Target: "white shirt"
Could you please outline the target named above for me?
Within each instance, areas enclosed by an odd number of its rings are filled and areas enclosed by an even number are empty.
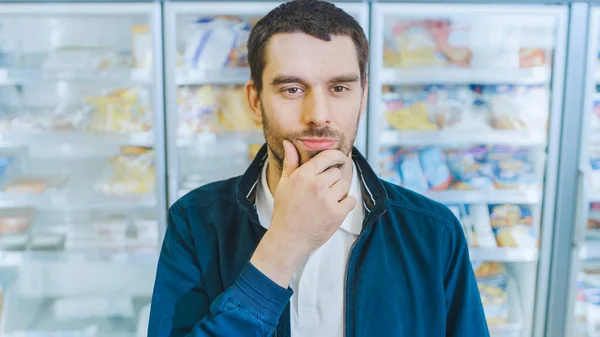
[[[341,226],[327,242],[308,256],[306,260],[300,263],[292,277],[290,286],[294,292],[290,302],[291,310],[291,337],[344,337],[344,310],[346,265],[351,247],[360,233],[364,217],[361,188],[356,167],[353,161],[353,175],[349,195],[356,197],[358,202],[355,208],[346,217]],[[256,207],[261,225],[268,229],[271,223],[274,204],[274,198],[268,187],[266,173],[268,162],[264,163],[262,173],[257,185],[256,198]]]

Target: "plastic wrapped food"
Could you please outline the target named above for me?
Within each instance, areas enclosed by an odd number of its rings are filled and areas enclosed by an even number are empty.
[[[467,205],[466,208],[474,230],[472,246],[477,247],[498,247],[497,242],[494,236],[491,224],[487,205]]]
[[[435,130],[439,128],[430,118],[430,114],[428,105],[426,101],[418,101],[414,102],[406,101],[402,101],[395,104],[387,104],[387,108],[384,114],[385,119],[390,127],[397,130]]]
[[[146,194],[151,193],[155,191],[156,183],[154,164],[154,156],[153,151],[149,148],[145,148],[144,152],[139,155],[128,155],[122,154],[115,157],[111,160],[111,164],[103,179],[97,184],[97,189],[103,193],[109,195],[115,195],[120,196]]]
[[[488,160],[494,169],[494,184],[497,189],[515,189],[530,186],[539,181],[535,173],[533,165],[528,159],[528,154],[527,150],[506,146],[494,146],[488,152]]]
[[[149,25],[134,25],[132,28],[132,48],[133,68],[151,68],[153,63],[152,54],[152,33]]]
[[[388,181],[394,184],[401,185],[402,181],[401,176],[399,172],[399,167],[397,157],[397,148],[386,148],[381,151],[379,159],[379,176],[383,179]]]
[[[119,132],[123,133],[132,132],[141,132],[150,130],[152,125],[152,117],[150,99],[147,89],[141,87],[139,88],[130,88],[115,90],[104,96],[89,97],[85,100],[94,108],[89,127],[90,131],[103,132]]]
[[[67,179],[63,176],[48,176],[46,177],[20,177],[12,181],[4,186],[4,191],[11,193],[20,193],[24,194],[35,193],[41,193],[51,188],[55,188],[63,186]]]
[[[9,234],[13,234],[25,232],[29,227],[32,219],[32,215],[31,210],[27,209],[8,209],[1,213],[0,214],[0,235]]]
[[[219,127],[219,123],[217,117],[219,89],[209,85],[205,85],[194,89],[186,87],[178,89],[178,110],[179,122],[178,133],[183,136],[205,131],[212,132],[218,131]]]
[[[423,168],[423,172],[430,189],[434,191],[446,190],[452,182],[452,177],[446,164],[446,157],[443,151],[437,147],[431,147],[425,149],[420,152],[420,157],[421,167]]]
[[[600,203],[594,202],[596,203],[590,203],[590,206],[588,216],[587,228],[589,229],[596,230],[600,230]]]
[[[492,116],[492,124],[495,129],[528,130],[545,130],[547,127],[547,121],[549,114],[549,105],[550,101],[548,89],[542,86],[524,86],[502,85],[486,85],[484,86],[476,86],[475,91],[481,92],[490,109]]]
[[[261,126],[254,122],[252,118],[252,112],[246,100],[246,96],[243,87],[236,87],[228,90],[224,90],[220,96],[218,115],[219,124],[222,129],[226,131],[256,131],[261,130]]]
[[[474,148],[453,150],[448,151],[448,165],[455,180],[452,188],[463,190],[488,189],[493,187],[493,173],[492,166],[485,161],[486,147],[472,147]]]
[[[504,324],[508,323],[510,311],[509,312],[508,283],[508,276],[504,267],[501,263],[487,262],[474,267],[481,298],[485,313],[487,323],[490,325]]]
[[[193,26],[195,31],[187,42],[183,56],[186,67],[194,69],[218,69],[230,66],[236,67],[247,65],[247,51],[243,45],[248,38],[251,27],[239,19],[229,16],[217,16],[204,18],[197,20]]]
[[[418,153],[406,153],[402,158],[400,164],[400,170],[402,182],[404,187],[419,192],[423,192],[428,190],[428,186],[427,181],[423,172]]]
[[[432,106],[433,113],[437,124],[442,128],[448,129],[465,130],[475,130],[479,131],[489,129],[491,129],[490,122],[490,115],[486,106],[481,104],[481,100],[477,100],[478,95],[468,87],[464,86],[447,86],[438,85],[427,88],[430,93],[429,98],[429,102]]]

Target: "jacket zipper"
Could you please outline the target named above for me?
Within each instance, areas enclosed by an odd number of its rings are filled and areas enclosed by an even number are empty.
[[[352,329],[354,325],[354,317],[352,311],[352,306],[354,303],[354,289],[352,289],[354,285],[353,281],[354,273],[354,264],[358,254],[359,250],[355,249],[358,244],[362,244],[367,231],[371,230],[371,225],[375,223],[378,219],[386,213],[388,209],[384,209],[381,213],[364,225],[365,230],[357,239],[352,245],[350,249],[350,255],[346,267],[345,283],[346,285],[344,301],[345,315],[345,328],[344,337],[353,337]]]

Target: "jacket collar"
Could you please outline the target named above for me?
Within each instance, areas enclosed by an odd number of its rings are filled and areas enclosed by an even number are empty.
[[[379,215],[380,212],[387,208],[387,195],[381,182],[367,161],[357,149],[353,147],[352,156],[358,170],[359,179],[362,185],[363,197],[363,205],[366,211],[365,220],[371,215]],[[255,209],[256,193],[256,188],[261,172],[262,167],[267,159],[267,146],[265,143],[259,151],[249,167],[239,181],[237,192],[237,201],[246,207]],[[258,216],[254,219],[258,221]],[[257,212],[250,212],[255,214]]]

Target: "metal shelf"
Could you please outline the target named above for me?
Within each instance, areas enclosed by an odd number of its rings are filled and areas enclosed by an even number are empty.
[[[69,251],[46,252],[42,251],[0,251],[0,267],[18,267],[30,263],[48,263],[52,264],[61,263],[67,264],[72,263],[105,263],[110,265],[115,264],[132,264],[137,266],[144,265],[155,265],[158,258],[158,253],[120,252],[112,253]]]
[[[54,145],[67,144],[77,147],[97,147],[105,145],[118,145],[145,146],[149,147],[154,146],[154,137],[152,131],[121,134],[117,133],[106,133],[71,131],[62,132],[54,131],[45,131],[43,132],[34,132],[28,133],[22,132],[6,132],[0,134],[0,147],[27,146],[34,147],[42,144],[46,146],[50,144]]]
[[[211,84],[233,84],[244,85],[250,78],[250,68],[224,68],[222,69],[207,70],[185,69],[176,69],[175,81],[178,86]]]
[[[135,208],[155,208],[157,205],[156,195],[152,194],[125,196],[120,196],[106,195],[93,191],[84,191],[62,190],[59,189],[55,190],[50,190],[37,194],[21,194],[4,192],[0,192],[0,208],[27,207],[41,209],[61,209],[78,210],[105,209],[127,210]]]
[[[534,262],[538,260],[539,250],[532,248],[505,248],[500,247],[496,248],[469,248],[471,261],[483,261],[506,262]]]
[[[56,70],[5,68],[0,68],[0,86],[5,85],[11,85],[24,84],[32,82],[47,81],[89,81],[100,82],[104,81],[119,82],[120,85],[128,83],[148,84],[152,83],[152,74],[150,69],[141,68],[137,69],[123,68],[91,69],[70,69]]]
[[[549,68],[514,69],[483,69],[461,68],[419,68],[405,69],[383,68],[380,74],[382,84],[391,85],[401,85],[444,84],[511,84],[528,85],[547,84],[550,82],[551,72]]]
[[[437,191],[435,192],[431,191],[423,192],[423,195],[444,204],[454,204],[452,203],[462,204],[537,204],[541,202],[542,198],[542,192],[537,188],[531,188],[527,189],[505,190],[466,191],[456,190]]]
[[[437,130],[433,131],[383,131],[380,136],[380,146],[416,146],[439,145],[464,145],[479,144],[500,145],[523,146],[540,146],[546,144],[546,134],[541,131],[490,130]]]

